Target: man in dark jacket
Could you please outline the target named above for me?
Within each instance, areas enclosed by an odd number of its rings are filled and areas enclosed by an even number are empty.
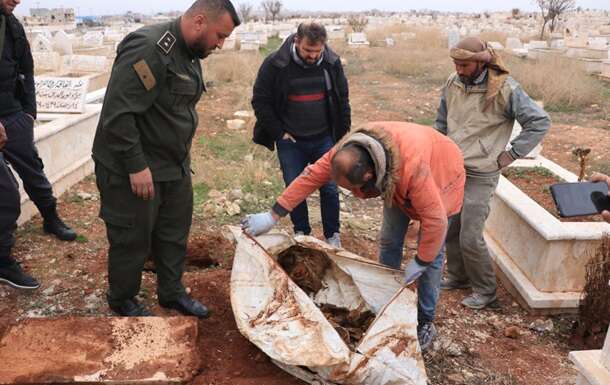
[[[273,150],[276,145],[286,187],[299,176],[308,164],[313,164],[350,130],[351,120],[348,85],[339,56],[326,45],[327,33],[323,26],[314,22],[300,24],[296,34],[288,37],[280,49],[267,57],[260,68],[254,87],[252,103],[257,120],[254,130],[254,142]],[[336,184],[329,183],[320,188],[321,210],[324,235],[331,246],[340,247],[339,226],[339,202]],[[306,201],[292,211],[291,216],[295,233],[311,234]]]
[[[44,232],[55,234],[60,240],[72,241],[76,239],[76,233],[62,222],[56,211],[56,203],[51,184],[44,173],[42,162],[38,155],[34,142],[34,123],[36,116],[36,105],[34,81],[34,69],[31,51],[23,27],[12,12],[21,1],[15,0],[0,0],[0,281],[21,289],[35,289],[39,287],[39,283],[23,271],[17,262],[11,257],[11,250],[14,243],[13,231],[20,213],[20,198],[17,184],[7,163],[17,172],[23,182],[25,190],[42,215]]]

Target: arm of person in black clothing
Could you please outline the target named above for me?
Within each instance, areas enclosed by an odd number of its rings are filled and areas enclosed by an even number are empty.
[[[351,125],[351,109],[349,99],[349,90],[348,81],[345,75],[343,67],[340,60],[338,60],[337,67],[337,77],[336,81],[337,85],[337,89],[340,99],[340,112],[342,119],[344,125],[345,133],[349,132]]]
[[[277,70],[267,58],[260,67],[254,86],[253,91],[252,105],[258,122],[274,141],[280,139],[284,134],[283,126],[282,122],[275,112],[274,104],[275,102],[275,93],[281,91],[274,89]]]
[[[36,97],[34,79],[34,65],[31,50],[29,43],[26,38],[25,45],[26,45],[23,55],[19,64],[20,72],[20,76],[24,75],[22,81],[23,87],[23,91],[20,96],[20,101],[24,111],[35,119],[37,114]]]

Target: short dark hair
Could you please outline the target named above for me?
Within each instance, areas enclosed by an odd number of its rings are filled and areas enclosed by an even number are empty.
[[[214,19],[216,19],[226,12],[228,12],[233,22],[235,27],[239,26],[241,22],[235,8],[230,0],[196,0],[186,12],[186,15],[192,16],[199,12],[204,12],[209,15]]]
[[[346,177],[349,182],[355,185],[362,185],[366,183],[364,179],[365,174],[369,171],[373,172],[375,175],[375,169],[373,160],[368,151],[358,144],[350,143],[336,152],[335,157],[340,153],[344,152],[349,153],[353,161],[350,168],[346,170],[337,170],[337,165],[333,164],[333,168],[335,172],[340,171]]]
[[[314,44],[327,42],[327,33],[325,28],[322,24],[315,22],[303,22],[298,26],[296,35],[297,39],[301,40],[306,37],[310,42]]]

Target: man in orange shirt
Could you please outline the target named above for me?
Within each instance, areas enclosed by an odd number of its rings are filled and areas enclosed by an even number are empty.
[[[242,224],[246,232],[252,235],[258,235],[269,231],[279,220],[320,187],[331,180],[353,192],[355,196],[366,199],[381,196],[384,201],[384,221],[381,232],[380,251],[380,262],[394,268],[400,268],[403,252],[404,239],[411,219],[419,220],[421,224],[418,253],[405,269],[405,284],[418,280],[418,337],[422,350],[427,349],[437,333],[433,323],[439,294],[444,256],[444,243],[448,225],[448,218],[460,212],[463,198],[465,175],[461,151],[451,140],[429,127],[400,122],[376,122],[349,135],[315,163],[307,167],[303,173],[285,189],[269,212],[246,216]]]

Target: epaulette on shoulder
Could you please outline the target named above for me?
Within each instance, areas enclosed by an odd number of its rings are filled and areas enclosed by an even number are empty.
[[[165,55],[168,55],[171,51],[177,40],[175,36],[169,31],[166,31],[158,41],[157,46],[163,51]]]

